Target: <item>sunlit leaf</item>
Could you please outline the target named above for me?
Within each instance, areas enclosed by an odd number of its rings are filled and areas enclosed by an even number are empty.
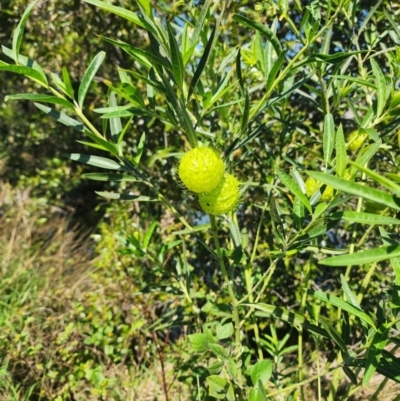
[[[97,54],[94,58],[85,72],[79,87],[78,94],[78,105],[82,108],[85,99],[90,85],[97,72],[105,57],[106,53],[102,51]]]

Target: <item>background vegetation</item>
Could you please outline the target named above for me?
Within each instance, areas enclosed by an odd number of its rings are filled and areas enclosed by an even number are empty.
[[[395,399],[399,362],[397,355],[398,316],[398,184],[399,138],[400,8],[391,1],[276,1],[154,2],[132,1],[115,4],[138,14],[140,26],[97,1],[59,1],[37,2],[28,19],[19,52],[41,66],[48,77],[55,73],[47,87],[29,79],[29,74],[13,74],[5,64],[0,64],[0,152],[2,173],[0,238],[1,270],[0,397],[5,400],[144,400],[263,399],[298,400]],[[211,220],[201,212],[194,196],[183,189],[176,176],[177,158],[194,144],[194,139],[215,147],[223,156],[228,169],[243,182],[242,204],[235,215]],[[106,59],[94,73],[82,108],[44,104],[79,120],[87,128],[85,133],[42,113],[30,100],[33,93],[64,96],[61,91],[68,70],[75,100],[86,82],[84,78],[88,65],[105,51]],[[135,181],[90,180],[82,174],[103,172],[101,158],[87,166],[67,159],[85,160],[70,153],[112,158],[117,122],[126,130],[114,158]],[[0,43],[11,49],[14,31],[28,4],[18,0],[1,2],[0,19]],[[131,194],[158,198],[162,202],[143,202]],[[346,258],[320,264],[324,257],[344,254]],[[226,263],[232,284],[228,284],[220,262]],[[239,308],[232,299],[231,288],[244,305]],[[0,60],[13,64],[4,47]],[[96,192],[121,199],[110,201],[98,196]],[[18,102],[5,96],[22,93]],[[180,107],[189,117],[189,124],[178,111]],[[100,143],[96,131],[107,141]]]

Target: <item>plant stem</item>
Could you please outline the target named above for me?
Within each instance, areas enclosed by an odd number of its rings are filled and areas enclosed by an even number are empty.
[[[232,310],[234,320],[235,330],[235,341],[238,348],[241,343],[240,334],[240,322],[238,310],[238,302],[235,296],[233,289],[232,281],[230,276],[226,268],[218,236],[218,233],[215,218],[214,216],[210,215],[211,229],[214,241],[214,244],[216,249],[216,253],[218,260],[224,279],[225,283],[228,288],[229,295],[231,300]]]

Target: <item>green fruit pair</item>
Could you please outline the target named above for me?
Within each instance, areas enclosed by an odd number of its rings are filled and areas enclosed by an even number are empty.
[[[207,147],[197,147],[186,153],[182,158],[179,167],[178,173],[181,180],[188,189],[198,195],[200,205],[205,212],[210,214],[217,215],[228,213],[235,210],[239,202],[240,194],[239,190],[240,184],[238,180],[232,175],[224,172],[224,164],[222,159],[214,149]]]

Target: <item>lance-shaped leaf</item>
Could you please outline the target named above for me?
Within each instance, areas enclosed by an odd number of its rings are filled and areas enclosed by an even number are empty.
[[[22,16],[21,19],[18,24],[13,36],[12,48],[14,55],[16,63],[18,63],[18,58],[20,47],[21,47],[22,39],[25,27],[26,24],[30,14],[38,2],[40,0],[35,0],[27,7]]]
[[[41,82],[48,84],[47,83],[47,79],[45,74],[43,70],[37,62],[27,57],[20,54],[18,54],[16,58],[13,50],[8,48],[4,46],[2,46],[3,53],[8,57],[15,61],[16,64],[34,69],[35,70],[40,74],[41,78]]]
[[[349,161],[352,165],[361,171],[365,173],[375,181],[379,183],[394,193],[398,196],[400,196],[400,185],[397,184],[391,180],[362,165],[355,162]]]
[[[241,305],[253,308],[260,311],[268,316],[273,316],[281,320],[286,322],[295,327],[300,327],[300,325],[304,329],[323,336],[329,339],[330,337],[328,333],[323,329],[311,323],[301,315],[291,312],[277,306],[263,303],[251,304],[246,303]],[[258,313],[259,317],[263,314]]]
[[[184,78],[184,68],[182,55],[180,51],[173,31],[172,30],[171,26],[168,21],[167,23],[168,35],[169,39],[170,53],[171,57],[172,71],[175,82],[180,89],[182,89],[183,82]]]
[[[334,120],[332,114],[327,114],[324,119],[323,147],[324,159],[326,165],[330,164],[333,150],[335,142],[335,135]]]
[[[126,171],[130,171],[126,167],[122,165],[111,159],[106,158],[102,157],[84,154],[73,153],[71,154],[65,154],[65,157],[71,160],[77,161],[85,164],[95,166],[101,168],[113,170]]]
[[[15,73],[26,76],[33,79],[47,87],[47,81],[45,77],[43,77],[41,73],[36,70],[35,69],[24,66],[14,65],[10,65],[0,61],[0,71],[7,71]]]
[[[188,94],[188,99],[189,99],[200,78],[203,71],[206,66],[206,65],[211,53],[214,41],[215,34],[216,30],[216,27],[214,27],[209,38],[203,54],[201,58],[191,81]]]
[[[138,195],[130,194],[122,194],[111,192],[95,191],[95,193],[103,197],[108,199],[119,200],[141,201],[147,202],[151,201],[155,201],[156,200],[150,198],[150,197]]]
[[[266,26],[259,23],[255,21],[238,14],[234,14],[234,20],[247,27],[254,29],[258,31],[262,34],[270,41],[276,52],[278,57],[282,51],[281,45],[278,39],[272,30]]]
[[[338,219],[342,219],[349,222],[354,222],[364,224],[375,225],[379,224],[380,225],[395,225],[400,224],[400,220],[393,217],[380,215],[371,213],[361,212],[345,211],[336,212],[329,215],[328,218]]]
[[[67,115],[47,106],[43,105],[39,103],[34,103],[35,106],[42,111],[50,116],[54,118],[58,121],[67,126],[73,127],[75,129],[83,133],[85,129],[84,125],[80,122],[68,116]]]
[[[348,312],[349,313],[354,315],[358,317],[365,322],[370,326],[374,328],[376,327],[375,324],[369,315],[358,308],[340,298],[337,297],[331,294],[328,294],[322,291],[318,290],[316,291],[309,289],[307,293],[318,299],[337,307]],[[347,256],[349,255],[344,255]]]
[[[311,213],[312,213],[312,209],[308,198],[304,194],[294,181],[290,178],[291,177],[278,168],[276,168],[276,172],[278,176],[282,182],[289,190],[289,191],[299,199],[309,211]]]
[[[74,91],[72,85],[72,84],[68,70],[64,67],[62,69],[62,74],[64,86],[67,93],[73,100],[74,97]]]
[[[137,14],[122,7],[114,6],[110,4],[103,1],[97,0],[82,0],[87,3],[95,6],[106,11],[110,12],[123,18],[141,27],[146,29],[146,26],[143,21]]]
[[[313,178],[340,191],[364,198],[392,208],[400,211],[400,198],[392,196],[382,191],[373,188],[349,181],[327,174],[317,172],[307,171],[305,172]]]
[[[83,104],[90,85],[105,57],[106,53],[101,50],[94,58],[87,69],[82,79],[78,92],[78,103],[81,108],[83,107]]]
[[[382,355],[382,352],[388,340],[389,331],[390,327],[388,324],[383,324],[376,332],[372,340],[371,346],[367,349],[365,370],[362,383],[363,386],[367,385],[373,375],[377,369]]]
[[[198,44],[198,40],[200,36],[203,25],[207,15],[208,9],[210,5],[212,0],[206,0],[204,4],[201,7],[200,15],[199,16],[196,22],[195,28],[192,35],[191,40],[191,44]]]
[[[124,181],[135,182],[140,182],[140,180],[130,175],[125,174],[109,173],[86,173],[81,175],[81,177],[97,181],[115,181],[120,182]]]
[[[336,172],[339,177],[343,178],[345,174],[346,166],[347,162],[346,147],[345,140],[342,126],[341,123],[336,133],[335,150],[336,148]]]
[[[385,107],[387,99],[388,91],[385,78],[382,72],[381,68],[373,58],[370,59],[372,68],[375,78],[375,82],[377,89],[376,95],[377,109],[376,117],[380,117]]]
[[[152,9],[150,0],[137,0],[144,12],[150,17],[152,17]]]
[[[391,245],[387,246],[384,246],[377,248],[345,255],[324,259],[318,262],[321,264],[334,267],[356,265],[364,265],[370,263],[376,262],[380,262],[388,259],[400,257],[400,245]]]
[[[268,74],[267,82],[266,84],[266,88],[267,92],[270,90],[274,83],[275,79],[279,72],[284,62],[287,51],[282,51],[278,58],[274,63]]]
[[[19,94],[9,95],[5,97],[5,100],[27,100],[46,103],[58,104],[63,106],[72,110],[74,110],[74,107],[72,103],[67,100],[66,99],[55,96],[42,94],[26,93],[21,93],[23,94]]]

